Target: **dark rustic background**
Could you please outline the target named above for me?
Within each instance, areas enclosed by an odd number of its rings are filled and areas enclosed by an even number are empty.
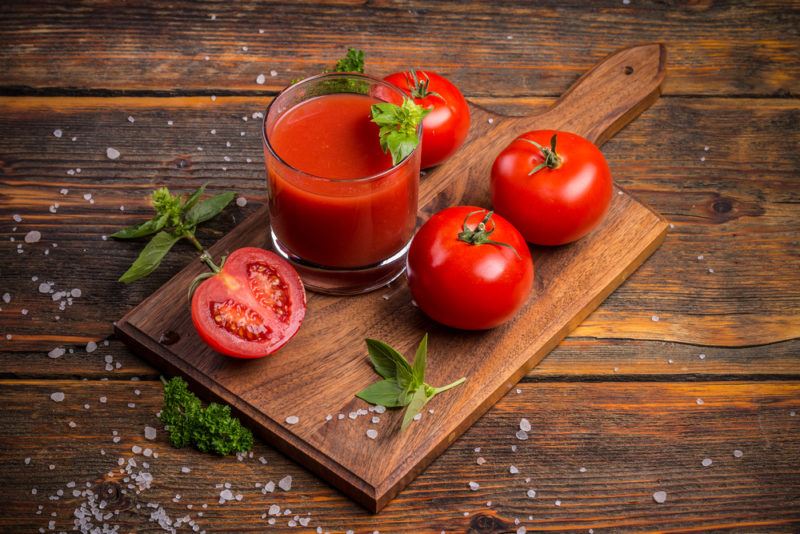
[[[124,531],[159,530],[157,505],[173,520],[187,515],[208,532],[316,529],[323,531],[565,531],[797,531],[800,527],[800,284],[800,154],[800,5],[796,2],[572,2],[341,2],[326,3],[118,2],[4,2],[0,22],[0,292],[10,296],[0,303],[0,477],[5,492],[0,510],[0,531],[70,530],[89,498],[77,490],[109,491],[109,522]],[[413,65],[436,69],[454,81],[471,101],[495,111],[525,115],[543,109],[598,60],[621,46],[661,40],[668,48],[668,76],[661,100],[603,147],[617,182],[662,213],[674,225],[660,250],[519,385],[377,517],[365,512],[260,442],[251,460],[221,459],[169,447],[164,431],[152,443],[142,436],[145,425],[157,427],[161,392],[157,373],[111,337],[112,323],[196,256],[189,246],[178,246],[155,275],[128,287],[115,283],[141,246],[102,238],[148,216],[148,191],[160,184],[185,192],[208,181],[210,190],[235,189],[250,200],[200,231],[202,241],[211,244],[255,208],[265,195],[258,113],[289,80],[328,68],[350,45],[366,50],[368,72],[381,75]],[[154,478],[151,489],[128,495],[116,459],[131,457]],[[38,286],[51,281],[55,290],[82,290],[64,309]],[[263,494],[254,484],[277,480],[292,475],[292,490]],[[513,436],[521,416],[532,421],[531,439],[520,443]],[[220,484],[228,482],[243,500],[219,504]],[[292,511],[271,525],[261,516],[274,504]],[[133,454],[132,446],[152,447],[158,459]],[[42,233],[41,241],[27,244],[23,239],[32,229]],[[118,161],[105,157],[108,146],[121,151]],[[68,352],[55,360],[47,354],[59,346]],[[668,493],[664,504],[653,501],[656,490]],[[49,399],[53,392],[66,393],[61,404]]]

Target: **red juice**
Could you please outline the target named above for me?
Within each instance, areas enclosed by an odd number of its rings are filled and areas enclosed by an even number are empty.
[[[271,226],[278,240],[291,254],[309,262],[326,267],[353,268],[374,265],[398,253],[409,242],[415,228],[418,194],[419,150],[393,168],[390,154],[384,154],[380,146],[377,125],[371,122],[370,107],[381,100],[362,94],[340,93],[314,97],[286,110],[273,124],[267,126],[266,136],[277,158],[265,147],[268,173]]]

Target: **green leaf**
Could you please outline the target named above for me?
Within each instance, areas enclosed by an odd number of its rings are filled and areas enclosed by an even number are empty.
[[[371,339],[366,339],[367,349],[372,363],[377,373],[386,379],[394,378],[398,378],[398,369],[406,370],[409,377],[411,373],[411,367],[405,358],[392,347],[382,341]],[[407,376],[405,372],[403,376]]]
[[[428,335],[426,333],[418,346],[412,368],[414,383],[417,387],[421,386],[424,382],[427,360],[427,343]]]
[[[176,242],[180,240],[182,236],[176,236],[161,230],[148,243],[131,266],[119,279],[120,282],[126,283],[130,283],[148,275],[156,269],[160,264],[163,258],[169,251]]]
[[[419,137],[417,131],[419,124],[430,111],[418,105],[412,100],[405,97],[401,106],[390,103],[381,103],[373,104],[371,108],[372,121],[380,127],[379,132],[380,146],[385,153],[391,153],[393,164],[396,165],[410,154],[419,145]]]
[[[157,232],[163,228],[166,224],[168,219],[169,214],[165,213],[152,219],[140,224],[127,227],[111,235],[112,238],[121,239],[130,239],[148,236]]]
[[[377,405],[381,405],[392,408],[404,406],[401,397],[403,390],[398,384],[395,379],[386,379],[372,384],[355,395],[369,403]]]
[[[424,387],[419,387],[415,391],[405,412],[400,430],[403,431],[409,426],[413,419],[422,409],[429,399],[427,395]]]
[[[203,184],[202,186],[192,193],[186,201],[183,206],[183,210],[187,211],[194,207],[197,203],[202,195],[205,191],[207,184]]]
[[[348,48],[347,54],[342,58],[338,60],[334,69],[334,72],[353,72],[364,73],[364,52],[358,49]]]
[[[185,219],[189,226],[194,226],[212,218],[221,212],[235,197],[235,192],[224,192],[202,201],[197,204],[186,213]]]

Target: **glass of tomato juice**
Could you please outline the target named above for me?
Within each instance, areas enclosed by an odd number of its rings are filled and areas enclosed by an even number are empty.
[[[371,121],[371,105],[384,102],[400,105],[405,94],[391,84],[363,75],[351,73],[328,73],[305,79],[286,88],[270,104],[264,120],[263,135],[272,244],[276,252],[292,263],[309,289],[329,294],[359,294],[375,289],[392,281],[404,271],[406,254],[416,226],[420,169],[420,146],[394,166],[390,155],[381,149],[378,126]]]

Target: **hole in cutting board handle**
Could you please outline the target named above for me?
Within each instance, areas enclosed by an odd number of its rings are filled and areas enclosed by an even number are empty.
[[[631,75],[634,71],[634,68],[631,66],[626,66],[624,69],[624,73],[627,75]]]

